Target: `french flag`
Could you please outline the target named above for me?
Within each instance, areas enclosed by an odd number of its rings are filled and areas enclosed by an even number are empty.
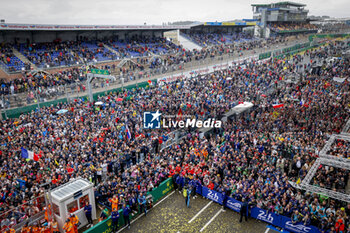
[[[128,125],[126,125],[126,131],[127,137],[130,141],[131,138],[131,134],[130,131],[128,127]]]
[[[38,161],[40,157],[40,155],[36,154],[32,151],[30,151],[22,147],[21,150],[21,154],[22,158],[26,159],[30,159],[36,161]]]

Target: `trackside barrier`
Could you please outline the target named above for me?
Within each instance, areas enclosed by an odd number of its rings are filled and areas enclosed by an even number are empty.
[[[312,42],[314,38],[319,38],[324,39],[324,38],[328,39],[341,38],[350,38],[350,34],[324,34],[318,35],[320,34],[316,34],[314,35],[310,35],[308,39],[309,39],[310,42]]]
[[[166,195],[172,191],[174,187],[173,182],[171,178],[168,178],[168,179],[164,181],[156,188],[150,192],[147,193],[147,195],[152,195],[154,204],[156,202]],[[110,217],[107,218],[107,219],[97,224],[93,227],[83,232],[86,233],[111,233],[112,231],[112,221]],[[123,215],[123,210],[119,210],[120,217],[119,220],[118,227],[120,228],[124,226],[125,225]],[[138,211],[138,214],[134,215],[131,219],[136,218],[139,213]]]
[[[263,221],[273,225],[295,233],[321,233],[319,229],[316,227],[309,225],[306,226],[301,223],[293,224],[292,223],[290,218],[267,211],[256,207],[252,207],[250,216],[255,219]],[[224,203],[225,197],[223,194],[210,189],[197,183],[196,186],[196,192],[204,197],[217,203],[221,205]],[[238,201],[231,197],[227,197],[225,205],[228,208],[236,212],[239,212],[241,208],[242,202]],[[179,184],[184,184],[184,178],[180,178],[176,180]]]
[[[29,113],[33,111],[38,108],[38,104],[35,104],[18,108],[17,108],[5,110],[6,112],[6,116],[9,118],[17,118],[22,114]],[[39,103],[40,108],[47,106],[56,105],[60,103],[64,103],[68,102],[67,98],[63,98],[61,99]],[[122,86],[111,90],[94,93],[93,96],[94,100],[97,100],[99,96],[103,96],[107,94],[122,90]],[[146,88],[148,84],[148,82],[140,82],[142,83],[127,85],[129,86],[124,86],[124,89],[126,89],[130,90],[137,87]],[[76,97],[76,99],[87,99],[87,95],[85,96]],[[4,120],[5,118],[5,113],[1,113]],[[157,79],[153,79],[152,82],[157,82]]]
[[[303,51],[309,49],[313,47],[310,44],[310,42],[306,42],[308,43],[298,44],[297,44],[293,46],[278,50],[273,51],[273,53],[271,52],[263,53],[259,54],[259,60],[261,60],[266,59],[272,57],[270,56],[279,58],[284,56],[287,55],[287,56],[292,54],[297,53],[303,50]]]

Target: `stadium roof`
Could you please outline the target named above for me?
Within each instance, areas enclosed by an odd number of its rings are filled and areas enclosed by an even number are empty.
[[[261,24],[255,20],[246,21],[242,20],[233,20],[235,21],[219,22],[206,22],[203,24],[201,25],[208,26],[253,26]]]
[[[31,31],[36,30],[43,31],[67,31],[88,30],[166,30],[185,29],[189,29],[194,25],[65,25],[43,24],[24,24],[6,23],[2,23],[0,26],[0,30],[16,30]]]
[[[288,1],[284,1],[284,2],[271,3],[267,4],[251,4],[251,6],[260,6],[265,7],[263,6],[270,7],[272,5],[278,6],[279,5],[288,5],[298,7],[303,7],[307,5],[305,4],[297,3]]]

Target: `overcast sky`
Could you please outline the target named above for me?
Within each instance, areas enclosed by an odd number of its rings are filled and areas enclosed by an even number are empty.
[[[148,24],[162,24],[162,22],[170,22],[186,20],[206,22],[204,21],[222,21],[246,18],[252,18],[251,3],[265,3],[278,2],[269,0],[265,1],[261,0],[0,0],[0,19],[5,19],[7,23],[29,23],[33,24],[37,23],[48,24],[106,24],[111,25],[134,24],[143,24],[145,21]],[[328,15],[332,17],[350,17],[350,7],[349,0],[306,0],[297,2],[307,4],[307,9],[310,10],[309,15]]]

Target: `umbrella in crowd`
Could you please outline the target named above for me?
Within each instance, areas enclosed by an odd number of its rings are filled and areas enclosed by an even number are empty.
[[[62,109],[58,111],[57,110],[57,114],[63,114],[69,111],[66,109]]]

